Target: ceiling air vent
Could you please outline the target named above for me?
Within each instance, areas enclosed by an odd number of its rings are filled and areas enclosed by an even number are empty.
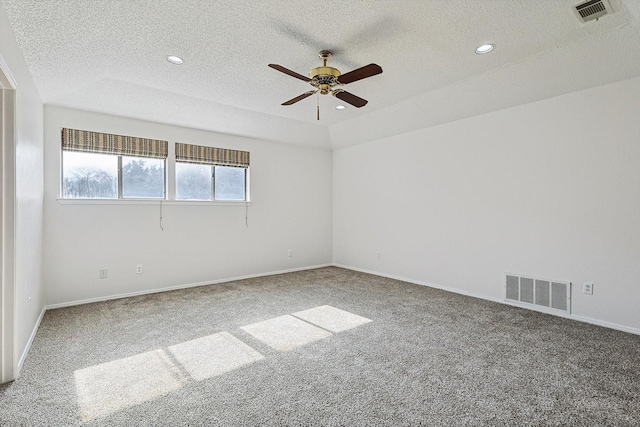
[[[613,12],[608,0],[590,0],[577,5],[573,7],[574,12],[578,18],[582,23],[585,23],[592,20],[595,20],[609,13]]]

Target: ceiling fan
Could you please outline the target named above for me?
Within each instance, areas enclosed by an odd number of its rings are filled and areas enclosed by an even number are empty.
[[[341,74],[337,68],[327,66],[327,61],[332,55],[331,51],[323,50],[319,52],[319,56],[324,62],[323,66],[313,68],[310,72],[309,77],[299,74],[280,65],[274,64],[269,64],[268,66],[281,72],[309,83],[315,88],[283,103],[280,105],[287,106],[296,103],[318,92],[325,95],[330,93],[337,98],[358,108],[365,106],[369,102],[338,87],[344,85],[382,73],[382,68],[376,64],[370,64],[349,72],[345,74]]]

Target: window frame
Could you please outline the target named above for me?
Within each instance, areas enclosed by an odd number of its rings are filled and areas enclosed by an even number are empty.
[[[167,180],[167,159],[161,159],[151,158],[136,156],[122,155],[118,155],[118,200],[167,200],[168,194],[167,189],[168,185]],[[163,176],[162,180],[163,184],[163,193],[162,197],[124,197],[123,192],[124,183],[123,179],[122,170],[122,163],[123,157],[127,157],[139,159],[146,159],[163,160]]]
[[[248,180],[248,175],[249,167],[224,166],[222,165],[212,165],[212,197],[211,201],[222,202],[244,202],[248,201],[248,188],[247,184]],[[238,199],[217,199],[215,192],[215,182],[216,184],[215,177],[215,172],[217,167],[224,167],[235,168],[244,170],[244,198],[240,200]]]
[[[220,203],[246,203],[250,201],[249,194],[249,174],[250,167],[229,166],[210,164],[201,164],[210,167],[210,178],[211,198],[207,199],[196,199],[178,198],[177,194],[178,192],[177,165],[181,163],[186,164],[193,164],[188,162],[174,161],[174,200],[180,202],[180,201],[198,203],[209,203],[213,202]],[[244,199],[216,199],[215,188],[215,167],[226,167],[242,169],[244,170]]]
[[[122,157],[129,157],[139,159],[153,159],[149,157],[104,153],[79,152],[64,150],[60,150],[60,200],[69,201],[79,200],[86,201],[128,201],[132,200],[143,201],[153,201],[168,200],[167,166],[168,166],[167,158],[162,159],[152,158],[156,160],[162,160],[163,164],[163,197],[123,197],[123,186]],[[116,191],[117,197],[113,198],[95,197],[65,197],[64,192],[64,152],[88,154],[103,156],[113,156],[117,157]]]

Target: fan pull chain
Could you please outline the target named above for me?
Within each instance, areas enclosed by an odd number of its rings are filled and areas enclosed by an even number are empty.
[[[319,97],[320,95],[318,91],[317,96],[317,118],[318,122],[320,120],[320,116],[319,101]]]

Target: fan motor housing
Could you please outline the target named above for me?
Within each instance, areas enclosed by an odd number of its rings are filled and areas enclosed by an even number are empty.
[[[311,70],[309,75],[312,79],[317,76],[320,76],[325,75],[330,76],[339,77],[341,74],[339,70],[333,67],[323,66],[319,67],[317,67]]]
[[[338,85],[337,79],[341,74],[339,70],[333,67],[321,66],[322,67],[317,67],[311,70],[309,75],[311,79],[311,84],[319,89],[321,94],[326,94],[330,93],[332,87]]]

